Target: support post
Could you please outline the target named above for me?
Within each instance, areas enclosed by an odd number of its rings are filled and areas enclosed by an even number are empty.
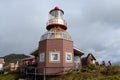
[[[36,66],[35,68],[35,80],[36,80]]]
[[[46,80],[46,67],[44,67],[44,80]]]

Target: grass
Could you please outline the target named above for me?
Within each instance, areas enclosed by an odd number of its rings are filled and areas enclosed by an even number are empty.
[[[46,79],[49,80],[120,80],[120,66],[101,66],[90,65],[83,67],[87,69],[87,71],[85,72],[76,72],[74,71],[69,73],[65,75],[54,77],[50,79]]]
[[[19,71],[11,71],[13,72],[9,72],[8,74],[0,74],[0,80],[17,80],[22,77],[22,76]]]
[[[16,74],[6,74],[8,75],[3,74],[5,75],[0,75],[0,80],[18,80],[18,75]]]
[[[117,75],[105,76],[101,74],[96,73],[98,74],[96,75],[93,73],[87,72],[83,72],[85,73],[81,73],[69,74],[68,76],[68,74],[61,76],[56,77],[49,79],[46,80],[120,80],[120,76],[118,73]]]

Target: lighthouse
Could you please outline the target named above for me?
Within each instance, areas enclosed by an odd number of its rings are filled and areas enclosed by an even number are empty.
[[[73,42],[71,38],[71,37],[67,31],[67,25],[66,20],[65,22],[63,15],[64,17],[64,11],[58,7],[56,6],[55,8],[49,11],[49,16],[48,16],[49,18],[47,22],[46,29],[47,30],[46,33],[44,33],[41,37],[40,42],[39,40],[38,55],[39,60],[38,63],[38,72],[42,74],[44,74],[44,73],[49,75],[50,74],[63,74],[73,69],[74,65],[74,55]]]

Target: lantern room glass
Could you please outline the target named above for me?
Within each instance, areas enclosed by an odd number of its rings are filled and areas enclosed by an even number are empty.
[[[63,12],[59,10],[54,10],[50,12],[50,19],[59,18],[59,19],[63,19]]]

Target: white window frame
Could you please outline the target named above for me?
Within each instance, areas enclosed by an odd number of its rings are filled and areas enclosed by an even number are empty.
[[[43,52],[44,53],[40,53],[40,62],[44,62],[45,60],[45,53]]]
[[[49,52],[50,56],[49,54],[49,61],[52,62],[60,62],[60,51],[53,51]],[[56,55],[58,56],[55,56]],[[55,58],[55,59],[54,60],[54,58]],[[56,60],[56,58],[57,58],[57,59]]]
[[[72,62],[73,58],[72,60],[73,57],[71,52],[66,52],[65,59],[66,62]]]

